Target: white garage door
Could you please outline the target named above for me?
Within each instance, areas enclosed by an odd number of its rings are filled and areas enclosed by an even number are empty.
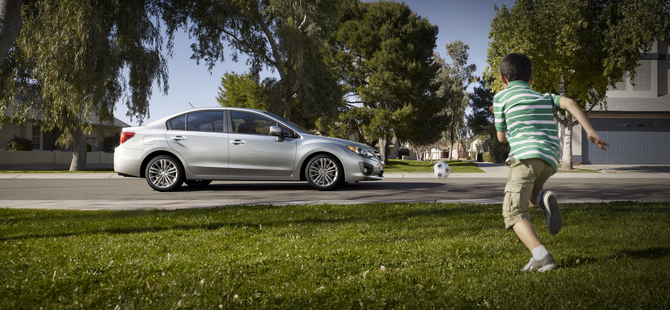
[[[588,159],[591,164],[670,164],[670,120],[664,119],[593,119],[592,123],[601,138],[610,145],[607,151],[602,151],[591,143],[583,143],[583,153]],[[582,141],[587,141],[584,132]]]

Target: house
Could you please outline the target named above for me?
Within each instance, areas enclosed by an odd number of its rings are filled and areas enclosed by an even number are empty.
[[[4,147],[14,135],[27,138],[31,140],[33,144],[33,151],[71,151],[71,147],[67,149],[62,148],[56,144],[56,140],[61,136],[62,131],[55,129],[49,132],[45,132],[40,124],[39,120],[31,120],[24,124],[8,123],[3,123],[0,129],[0,143],[4,143],[2,148],[4,151]],[[111,152],[118,143],[121,130],[125,127],[131,126],[114,117],[114,124],[109,124],[101,122],[97,116],[92,116],[90,122],[92,123],[93,129],[91,133],[85,135],[86,142],[91,146],[91,152]]]
[[[655,43],[651,51],[639,61],[633,86],[628,78],[607,92],[607,111],[591,111],[588,116],[594,128],[602,139],[610,145],[607,151],[600,150],[587,140],[585,131],[579,126],[574,126],[572,139],[573,147],[573,163],[592,164],[670,164],[670,39]]]
[[[488,142],[491,138],[489,137],[482,140],[479,138],[473,140],[469,145],[468,153],[470,158],[476,159],[478,161],[482,161],[482,154],[489,151],[488,148]]]

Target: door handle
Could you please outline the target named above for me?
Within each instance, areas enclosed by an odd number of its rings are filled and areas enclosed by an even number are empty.
[[[182,136],[174,136],[170,138],[173,140],[176,141],[186,140],[186,137]]]
[[[246,143],[244,142],[246,141],[237,139],[232,141],[231,140],[231,144],[236,145],[242,145]]]

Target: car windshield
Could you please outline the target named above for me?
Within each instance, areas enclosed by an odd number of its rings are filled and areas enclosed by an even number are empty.
[[[263,111],[265,114],[282,121],[283,122],[294,130],[298,132],[298,133],[309,134],[309,132],[299,126],[276,115],[272,113]]]

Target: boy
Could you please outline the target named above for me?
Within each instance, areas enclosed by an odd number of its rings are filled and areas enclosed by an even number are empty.
[[[551,255],[539,240],[533,226],[529,221],[529,201],[540,207],[544,214],[550,234],[555,236],[561,228],[562,220],[558,207],[556,195],[550,191],[541,191],[545,182],[557,171],[559,146],[557,125],[553,117],[553,111],[560,108],[568,111],[577,119],[587,133],[589,140],[603,150],[609,145],[601,140],[578,105],[571,99],[550,94],[541,94],[530,88],[532,67],[530,59],[525,54],[511,53],[503,59],[500,66],[500,77],[504,90],[495,95],[493,107],[498,140],[510,144],[510,151],[507,163],[510,167],[503,205],[503,212],[506,228],[513,228],[516,234],[531,252],[533,256],[522,271],[537,270],[541,272],[555,269],[556,265]]]

